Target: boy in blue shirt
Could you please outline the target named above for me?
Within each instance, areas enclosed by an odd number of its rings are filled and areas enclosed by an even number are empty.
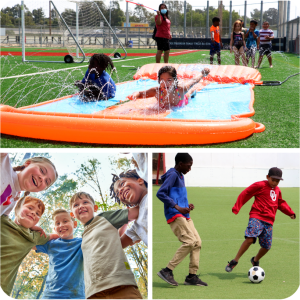
[[[71,216],[65,209],[57,209],[52,215],[54,222],[54,231],[58,234],[59,238],[54,240],[52,240],[43,245],[38,245],[33,248],[38,253],[46,253],[49,257],[49,269],[46,280],[45,289],[42,296],[43,299],[85,299],[84,273],[83,270],[83,257],[81,247],[82,238],[73,237],[73,233],[74,229],[77,225],[75,220]]]
[[[189,172],[193,163],[192,157],[187,153],[178,153],[175,157],[175,167],[167,171],[160,179],[164,182],[157,193],[157,197],[164,203],[164,211],[167,222],[178,239],[182,244],[166,267],[156,274],[162,279],[173,286],[178,286],[178,283],[174,280],[173,271],[178,264],[188,255],[190,255],[189,274],[186,278],[184,284],[188,285],[207,286],[207,283],[204,282],[196,275],[199,268],[199,260],[201,245],[201,239],[190,217],[189,212],[194,209],[194,205],[188,203],[187,194],[183,175]]]
[[[76,81],[75,84],[79,89],[79,98],[84,102],[92,102],[102,100],[106,100],[115,97],[116,86],[110,74],[109,74],[104,70],[108,69],[112,73],[115,69],[114,65],[110,57],[106,55],[101,53],[97,53],[92,56],[89,63],[89,66],[84,77],[81,81]]]
[[[256,41],[259,36],[259,31],[255,29],[257,25],[257,21],[255,20],[251,20],[250,23],[250,27],[248,31],[247,31],[245,35],[245,39],[247,39],[246,44],[247,52],[246,50],[246,54],[247,66],[251,56],[252,60],[252,68],[254,68],[255,60],[255,56],[257,47],[257,43]]]

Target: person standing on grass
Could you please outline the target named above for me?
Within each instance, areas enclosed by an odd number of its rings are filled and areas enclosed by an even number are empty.
[[[265,21],[263,24],[263,28],[259,32],[258,42],[259,56],[258,64],[256,68],[260,68],[261,63],[263,59],[263,56],[266,55],[268,59],[270,67],[271,69],[272,67],[273,69],[271,52],[272,48],[272,40],[274,39],[274,35],[273,31],[269,28],[269,22]]]
[[[226,272],[231,272],[238,263],[242,255],[247,251],[250,246],[256,242],[257,237],[259,238],[259,242],[261,247],[257,255],[251,258],[250,261],[253,266],[259,266],[259,260],[271,249],[272,240],[273,224],[275,220],[275,216],[278,209],[292,219],[296,219],[296,215],[286,202],[282,197],[281,191],[278,186],[280,180],[283,180],[282,175],[282,170],[276,167],[274,167],[269,170],[267,177],[266,175],[267,180],[254,183],[244,190],[239,196],[232,210],[233,214],[238,214],[242,206],[253,197],[255,197],[255,199],[251,209],[249,222],[245,232],[245,239],[240,248],[235,258],[229,262],[225,269]]]
[[[235,65],[239,65],[240,63],[240,57],[241,55],[242,59],[243,66],[247,66],[247,63],[245,55],[244,50],[246,47],[244,37],[244,33],[240,30],[242,29],[242,25],[240,21],[235,21],[234,25],[233,26],[233,32],[231,33],[230,48],[230,53],[234,52],[235,58]]]
[[[207,286],[207,283],[204,282],[196,275],[199,268],[199,260],[201,245],[202,244],[201,239],[189,215],[190,211],[194,209],[194,205],[188,203],[187,194],[183,175],[189,172],[193,163],[192,157],[187,153],[177,153],[175,157],[175,167],[168,170],[160,179],[164,182],[157,193],[157,197],[164,203],[164,211],[167,222],[178,239],[182,244],[166,267],[157,273],[159,277],[171,285],[178,286],[178,283],[174,280],[173,271],[178,264],[188,255],[190,256],[189,270],[189,274],[186,278],[184,284],[186,285]]]
[[[257,40],[259,36],[259,31],[255,29],[257,25],[257,21],[253,19],[253,20],[250,21],[250,27],[247,31],[245,35],[245,38],[247,38],[246,48],[247,48],[246,54],[247,66],[248,64],[251,56],[252,62],[252,68],[254,68],[255,62],[255,57],[257,46]]]
[[[213,64],[213,58],[216,53],[217,55],[218,64],[221,65],[221,59],[220,54],[221,56],[221,50],[222,44],[219,26],[220,22],[220,18],[216,17],[215,16],[212,20],[213,25],[210,28],[211,37],[210,56],[210,64]]]
[[[157,44],[156,63],[160,63],[162,54],[163,51],[164,53],[164,63],[168,63],[169,61],[170,45],[169,40],[172,38],[170,30],[171,21],[169,19],[167,6],[165,4],[161,4],[159,5],[159,9],[157,12],[157,16],[155,16],[156,30],[156,34],[155,36]]]

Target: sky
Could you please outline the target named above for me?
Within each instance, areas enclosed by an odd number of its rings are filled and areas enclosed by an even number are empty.
[[[291,20],[295,18],[300,15],[300,6],[299,1],[291,0],[290,18]],[[154,9],[158,9],[159,4],[163,2],[160,0],[152,0],[151,2],[144,0],[133,1],[134,2],[148,6]],[[260,9],[260,0],[248,0],[247,2],[248,6],[246,15],[250,17],[250,13],[254,8]],[[232,0],[233,5],[233,9],[243,16],[244,10],[244,1],[238,0]],[[36,6],[37,7],[41,7],[40,3],[44,2],[47,3],[46,7],[48,7],[49,0],[24,0],[26,5],[32,9]],[[75,8],[75,3],[65,0],[52,0],[56,6],[64,7]],[[195,8],[202,8],[206,7],[208,1],[191,0],[186,1]],[[21,3],[21,0],[2,0],[0,4],[0,8],[11,6]],[[278,1],[269,1],[264,1],[264,10],[271,8],[278,8]],[[126,9],[126,0],[119,0],[121,9],[125,11]],[[218,0],[211,0],[208,5],[216,7],[218,6]],[[229,9],[230,0],[226,0],[222,2],[226,9]],[[136,5],[129,3],[129,9],[133,10]],[[110,0],[105,0],[106,5],[109,5]]]

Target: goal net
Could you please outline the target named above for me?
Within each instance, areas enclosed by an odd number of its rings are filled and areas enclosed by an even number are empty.
[[[34,62],[76,62],[80,63],[88,60],[95,53],[104,53],[112,57],[112,59],[122,59],[126,58],[127,54],[123,44],[122,38],[117,35],[121,30],[111,27],[104,15],[101,9],[103,2],[97,1],[81,0],[56,0],[52,1],[44,0],[24,0],[22,7],[22,49],[23,61]]]

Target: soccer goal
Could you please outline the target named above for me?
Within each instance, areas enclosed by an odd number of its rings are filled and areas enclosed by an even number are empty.
[[[43,0],[23,0],[21,6],[22,38],[22,60],[25,62],[64,62],[69,63],[73,62],[80,63],[87,61],[95,53],[103,53],[109,56],[113,59],[126,59],[127,53],[120,38],[118,36],[105,17],[99,6],[96,2],[87,0],[57,0],[53,1]]]

